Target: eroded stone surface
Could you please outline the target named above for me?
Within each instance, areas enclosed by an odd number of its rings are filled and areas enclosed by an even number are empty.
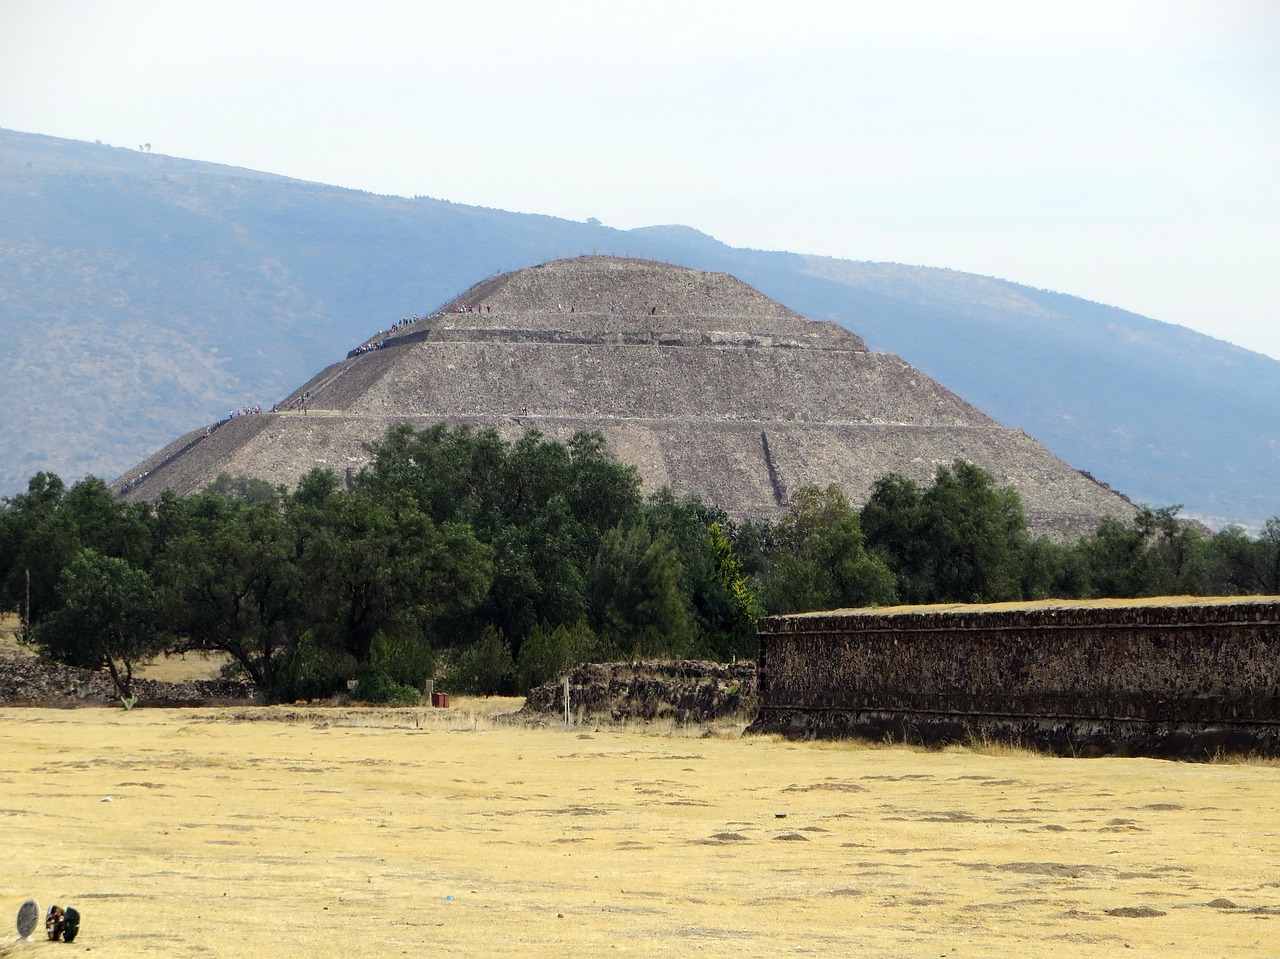
[[[598,430],[619,459],[637,467],[648,491],[664,485],[700,496],[740,518],[776,517],[799,486],[836,483],[856,505],[865,501],[875,480],[891,470],[927,484],[937,467],[963,457],[1020,491],[1033,529],[1061,533],[1089,532],[1104,514],[1127,519],[1134,509],[1125,499],[1064,463],[1025,434],[1005,428],[895,355],[868,352],[862,339],[832,323],[809,321],[731,276],[627,258],[582,257],[495,276],[472,288],[432,316],[359,346],[281,401],[281,412],[236,417],[214,426],[207,438],[203,426],[158,452],[116,481],[130,499],[156,498],[168,487],[183,495],[197,491],[225,472],[291,485],[317,465],[352,476],[370,460],[366,447],[399,421],[422,429],[440,421],[494,429],[509,440],[535,428],[551,439],[566,440],[579,430]]]

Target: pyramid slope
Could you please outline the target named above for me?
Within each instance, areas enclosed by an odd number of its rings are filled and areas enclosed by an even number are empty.
[[[835,324],[811,322],[732,276],[622,257],[589,256],[553,262],[497,276],[478,284],[444,306],[434,325],[434,330],[504,330],[551,331],[603,340],[623,336],[664,338],[692,334],[696,338],[705,335],[836,348],[866,350],[862,339]],[[470,312],[454,312],[464,305],[474,307]]]
[[[1103,515],[1128,516],[1133,509],[1124,499],[1063,463],[1024,434],[1008,430],[894,355],[867,352],[861,339],[831,324],[812,323],[729,276],[633,260],[588,256],[491,277],[429,317],[409,324],[374,349],[358,350],[316,375],[284,401],[281,412],[232,418],[206,436],[199,429],[161,451],[122,479],[148,474],[125,493],[132,498],[154,498],[166,487],[187,495],[225,472],[289,485],[316,465],[350,476],[368,462],[367,446],[398,421],[422,428],[440,421],[492,428],[511,440],[531,427],[556,440],[582,429],[601,431],[615,456],[637,467],[648,490],[664,485],[699,495],[738,517],[769,517],[783,510],[789,492],[805,484],[835,483],[861,504],[877,478],[892,470],[926,483],[938,465],[967,458],[1021,492],[1033,529],[1074,533],[1091,529]]]
[[[450,341],[425,340],[355,356],[329,368],[290,397],[286,405],[296,405],[305,393],[312,408],[375,416],[429,410],[445,417],[516,414],[526,407],[536,415],[659,418],[683,416],[714,420],[745,420],[949,426],[997,426],[989,418],[891,354],[756,348],[739,346],[692,349],[677,346]]]

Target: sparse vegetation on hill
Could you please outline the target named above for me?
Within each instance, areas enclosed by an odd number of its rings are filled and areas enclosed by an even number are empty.
[[[116,666],[127,698],[132,665],[163,648],[215,650],[229,657],[229,675],[251,681],[272,701],[326,696],[357,680],[361,699],[407,703],[429,677],[448,690],[484,693],[523,691],[584,660],[698,657],[726,662],[754,656],[758,615],[898,602],[973,602],[1060,597],[1280,593],[1280,516],[1256,539],[1236,528],[1212,535],[1177,521],[1175,509],[1142,512],[1129,524],[1109,519],[1077,542],[1057,542],[1029,535],[1017,495],[963,460],[940,470],[925,488],[899,476],[885,477],[859,514],[836,488],[799,490],[781,521],[736,523],[701,501],[664,491],[643,499],[635,471],[612,460],[599,437],[582,433],[565,445],[531,432],[512,444],[490,431],[400,426],[377,444],[371,466],[344,489],[334,474],[316,470],[291,492],[229,477],[196,496],[137,504],[121,501],[97,478],[67,486],[57,477],[40,473],[0,511],[0,609],[18,612],[30,638],[69,664]]]

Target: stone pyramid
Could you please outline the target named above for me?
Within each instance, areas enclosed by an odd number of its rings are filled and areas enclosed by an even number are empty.
[[[199,490],[224,472],[290,485],[314,466],[326,467],[349,479],[369,460],[364,447],[399,421],[421,428],[440,421],[493,429],[512,440],[531,428],[563,441],[582,428],[602,432],[613,455],[637,467],[649,492],[665,484],[717,504],[735,517],[774,517],[784,509],[790,492],[803,485],[836,483],[859,505],[877,478],[892,470],[927,484],[937,465],[967,458],[1021,493],[1032,529],[1072,534],[1091,529],[1103,515],[1130,516],[1134,509],[1125,499],[1060,460],[1031,438],[997,423],[895,355],[870,352],[860,338],[833,323],[809,321],[731,276],[634,259],[592,256],[552,262],[490,277],[425,319],[415,319],[358,346],[279,403],[277,412],[236,416],[181,437],[115,482],[128,499],[157,498],[166,487],[184,495]]]

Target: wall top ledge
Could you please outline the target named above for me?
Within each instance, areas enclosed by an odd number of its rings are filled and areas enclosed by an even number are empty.
[[[861,632],[880,629],[1006,628],[1010,626],[1047,627],[1106,625],[1143,626],[1176,626],[1200,623],[1238,623],[1247,624],[1280,623],[1280,596],[1206,597],[1177,596],[1135,599],[1063,600],[984,604],[949,604],[858,608],[775,616],[761,620],[759,627],[761,634],[826,632],[832,630]]]

